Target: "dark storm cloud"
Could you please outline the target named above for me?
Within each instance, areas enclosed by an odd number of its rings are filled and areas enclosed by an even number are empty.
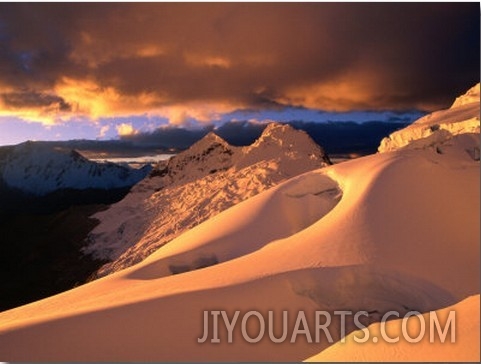
[[[61,111],[71,111],[71,106],[64,99],[60,97],[55,95],[38,93],[38,92],[27,91],[25,92],[17,92],[0,94],[0,98],[2,99],[4,104],[8,107],[19,108],[48,108],[53,107]]]
[[[97,4],[61,4],[45,3],[41,4],[29,3],[5,3],[0,5],[0,67],[1,71],[0,83],[25,89],[51,87],[64,75],[79,76],[85,72],[84,67],[71,61],[71,55],[75,48],[78,35],[82,31],[84,22],[90,19],[94,28],[109,11],[108,6]]]
[[[479,81],[479,5],[475,3],[402,3],[337,4],[333,3],[142,3],[99,4],[87,3],[65,4],[0,4],[0,86],[14,93],[21,89],[35,90],[38,94],[55,92],[65,98],[61,85],[65,77],[75,80],[80,85],[87,80],[98,96],[98,104],[107,103],[112,95],[104,90],[115,90],[115,101],[124,97],[139,98],[130,111],[143,112],[143,108],[151,108],[195,103],[205,104],[212,103],[221,108],[274,108],[281,104],[333,110],[364,109],[419,108],[430,109],[449,106],[454,98]],[[70,88],[66,102],[82,104],[85,93],[73,94]],[[108,114],[111,110],[107,108],[96,108]]]

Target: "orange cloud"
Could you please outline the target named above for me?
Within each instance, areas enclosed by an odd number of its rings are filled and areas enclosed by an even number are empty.
[[[41,123],[48,126],[67,118],[71,111],[71,105],[62,98],[56,95],[54,91],[50,90],[39,92],[27,90],[16,90],[12,88],[3,87],[0,96],[0,116],[18,117],[28,121]]]
[[[141,114],[152,116],[159,116],[167,118],[172,125],[186,125],[191,120],[208,123],[220,119],[221,115],[246,106],[246,104],[229,101],[210,101],[203,102],[195,101],[180,103],[173,103],[167,97],[163,99],[156,93],[143,93],[136,95],[125,95],[113,87],[102,87],[93,80],[83,79],[76,79],[63,77],[49,93],[52,102],[43,106],[38,103],[34,104],[30,99],[30,104],[19,106],[15,104],[7,105],[0,96],[0,116],[17,116],[29,121],[50,125],[67,121],[74,117],[87,117],[94,122],[103,117],[123,117]],[[117,130],[121,135],[127,135],[133,131],[127,123]],[[99,136],[104,136],[109,129],[104,126],[101,130]],[[60,101],[68,106],[68,110],[61,110]]]
[[[207,102],[187,102],[179,104],[172,103],[167,97],[163,99],[156,93],[142,93],[138,95],[123,95],[113,87],[102,87],[93,81],[79,80],[64,78],[55,89],[55,93],[72,105],[72,114],[87,116],[94,120],[103,117],[123,117],[141,113],[146,115],[167,117],[172,125],[185,125],[191,118],[201,122],[210,122],[219,119],[221,114],[233,111],[246,105],[227,101]]]
[[[95,120],[101,117],[106,117],[123,116],[135,114],[141,111],[147,111],[156,107],[156,105],[162,102],[158,96],[152,93],[143,93],[134,96],[122,95],[118,90],[113,87],[102,87],[92,80],[85,80],[73,79],[64,77],[61,81],[55,88],[56,94],[66,100],[72,105],[73,111],[76,115],[82,115],[87,116]]]
[[[384,102],[381,92],[383,88],[379,85],[382,79],[382,75],[378,74],[379,70],[372,72],[364,68],[360,70],[352,70],[339,77],[320,82],[315,82],[304,85],[295,85],[284,90],[275,100],[281,104],[299,106],[328,111],[347,111],[355,109],[365,109],[382,107]]]
[[[57,115],[51,115],[40,110],[36,109],[11,110],[7,109],[0,105],[0,117],[17,117],[30,122],[37,122],[47,126],[51,126],[57,123],[62,118]]]

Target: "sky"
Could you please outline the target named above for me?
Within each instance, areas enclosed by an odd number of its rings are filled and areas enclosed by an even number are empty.
[[[180,128],[194,129],[236,121],[264,122],[297,120],[309,122],[344,121],[390,121],[395,117],[413,119],[421,113],[449,107],[455,97],[463,93],[479,81],[480,47],[478,3],[133,3],[13,3],[0,5],[0,145],[17,143],[26,140],[108,139],[147,135],[163,129]]]

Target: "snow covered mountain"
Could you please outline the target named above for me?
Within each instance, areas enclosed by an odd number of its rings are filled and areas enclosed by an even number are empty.
[[[465,150],[479,144],[479,132],[456,135],[444,142],[441,154],[434,148],[400,148],[388,153],[379,153],[301,174],[228,208],[162,246],[141,263],[53,297],[0,313],[0,358],[9,361],[300,361],[306,359],[336,361],[363,359],[388,361],[392,360],[431,361],[441,359],[479,361],[480,222],[480,164]],[[425,315],[435,311],[441,314],[456,309],[456,344],[427,342],[409,343],[402,340],[397,343],[367,342],[359,349],[351,343],[353,327],[347,326],[347,343],[339,343],[342,336],[340,320],[334,320],[325,326],[337,342],[329,343],[325,336],[319,343],[309,343],[304,333],[291,344],[294,322],[300,311],[305,314],[307,325],[313,333],[315,312],[368,311],[368,330],[373,334],[379,331],[379,316],[393,310],[402,316],[413,309]],[[289,337],[279,344],[268,339],[266,326],[264,338],[254,345],[242,338],[239,318],[230,343],[226,327],[220,325],[217,342],[209,340],[201,344],[204,311],[226,310],[230,322],[236,310],[243,315],[255,310],[266,318],[269,310],[278,318],[287,311]],[[163,170],[157,180],[182,176],[179,158],[179,170],[172,161],[170,166],[178,172],[169,178],[169,168]],[[402,322],[389,321],[389,336],[401,335]],[[408,331],[418,334],[419,319],[412,316],[405,325]],[[215,147],[219,165],[231,165],[223,157],[224,146]],[[252,317],[253,325],[246,327],[254,338],[260,330],[256,317]],[[183,196],[171,196],[184,212]]]
[[[267,189],[289,178],[307,171],[331,164],[326,154],[305,132],[296,130],[289,126],[271,123],[255,143],[246,147],[233,147],[215,134],[210,133],[187,150],[160,164],[121,201],[95,216],[101,222],[90,235],[91,244],[84,249],[85,253],[93,254],[95,258],[114,260],[98,271],[100,276],[128,267],[142,260],[160,247],[179,235],[222,211]]]
[[[478,83],[463,95],[457,98],[449,109],[437,111],[427,115],[419,119],[409,126],[399,131],[392,133],[390,136],[383,139],[378,149],[380,153],[406,148],[414,149],[423,148],[434,148],[447,141],[456,135],[465,134],[479,134],[480,130],[480,84]],[[470,150],[473,157],[479,159],[479,148]]]
[[[98,163],[88,160],[74,150],[53,146],[47,142],[27,142],[11,147],[3,147],[0,153],[0,177],[5,185],[31,195],[42,196],[61,189],[75,189],[79,190],[90,189],[111,189],[129,187],[141,180],[148,174],[150,167],[146,167],[138,170],[110,163]]]

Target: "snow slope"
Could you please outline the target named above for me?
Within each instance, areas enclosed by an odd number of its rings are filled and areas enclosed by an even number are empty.
[[[224,210],[269,188],[289,178],[307,171],[326,166],[329,162],[324,152],[305,132],[296,130],[289,126],[273,123],[268,126],[260,137],[253,145],[245,147],[234,147],[212,132],[185,151],[165,162],[158,165],[148,178],[139,183],[124,199],[107,210],[94,216],[101,221],[90,235],[91,243],[84,251],[97,257],[114,261],[101,268],[98,274],[102,276],[135,264],[175,237]]]
[[[480,85],[479,83],[458,98],[449,109],[439,111],[426,115],[407,127],[390,135],[390,136],[383,139],[379,148],[379,152],[387,152],[403,148],[423,148],[435,146],[438,142],[446,140],[451,136],[466,133],[479,133],[480,127]],[[479,159],[479,149],[475,153]]]
[[[227,310],[230,319],[236,309],[242,312],[257,310],[266,315],[271,309],[277,318],[286,310],[289,316],[289,338],[297,313],[302,309],[310,319],[316,309],[331,312],[336,310],[369,311],[369,323],[375,323],[386,311],[395,310],[402,315],[414,309],[422,313],[454,306],[461,313],[470,314],[479,302],[468,301],[455,305],[471,295],[479,295],[480,277],[480,190],[479,162],[465,150],[479,145],[479,135],[463,134],[444,139],[441,154],[430,148],[402,149],[389,153],[380,153],[305,173],[237,204],[186,232],[160,248],[141,263],[62,294],[18,308],[0,313],[0,359],[12,361],[300,361],[321,353],[331,345],[326,339],[310,345],[302,335],[293,343],[274,344],[267,337],[253,345],[241,339],[239,323],[234,331],[234,341],[228,344],[226,328],[219,330],[220,343],[197,343],[203,332],[203,310]],[[472,361],[479,360],[479,341],[473,332],[479,329],[479,317],[472,320],[461,319],[456,346],[445,348],[449,355]],[[402,353],[421,352],[420,359],[433,360],[440,358],[435,350],[427,350],[424,344],[407,348],[403,343],[379,354],[385,360],[405,358]],[[328,328],[335,340],[340,340],[340,323],[334,320]],[[478,350],[462,351],[477,342]],[[254,319],[250,329],[257,333]],[[348,334],[354,329],[350,322]]]
[[[8,148],[7,152],[2,153],[0,161],[0,178],[9,186],[33,195],[42,196],[60,189],[109,189],[130,187],[145,177],[150,167],[137,170],[112,163],[96,163],[85,158],[76,151],[53,146],[47,142],[26,142]]]
[[[402,332],[402,319],[387,322],[385,332],[392,337],[399,336],[400,341],[394,345],[382,340],[375,343],[371,340],[364,343],[355,342],[354,337],[363,338],[365,334],[360,331],[353,332],[346,339],[345,343],[339,342],[319,354],[307,359],[308,362],[376,362],[395,361],[400,362],[404,361],[427,362],[437,361],[444,362],[458,362],[479,361],[480,355],[480,296],[476,294],[450,307],[434,311],[443,324],[451,311],[455,311],[456,323],[457,330],[454,332],[459,341],[451,343],[449,333],[442,344],[439,339],[431,343],[428,335],[415,345],[408,342],[403,335],[398,334]],[[421,329],[420,324],[421,320],[425,322],[425,329],[429,334],[430,328],[430,321],[429,314],[425,313],[422,319],[418,317],[412,317],[408,319],[407,324],[408,332],[411,339],[415,339]],[[381,338],[380,323],[369,326],[369,337]]]

